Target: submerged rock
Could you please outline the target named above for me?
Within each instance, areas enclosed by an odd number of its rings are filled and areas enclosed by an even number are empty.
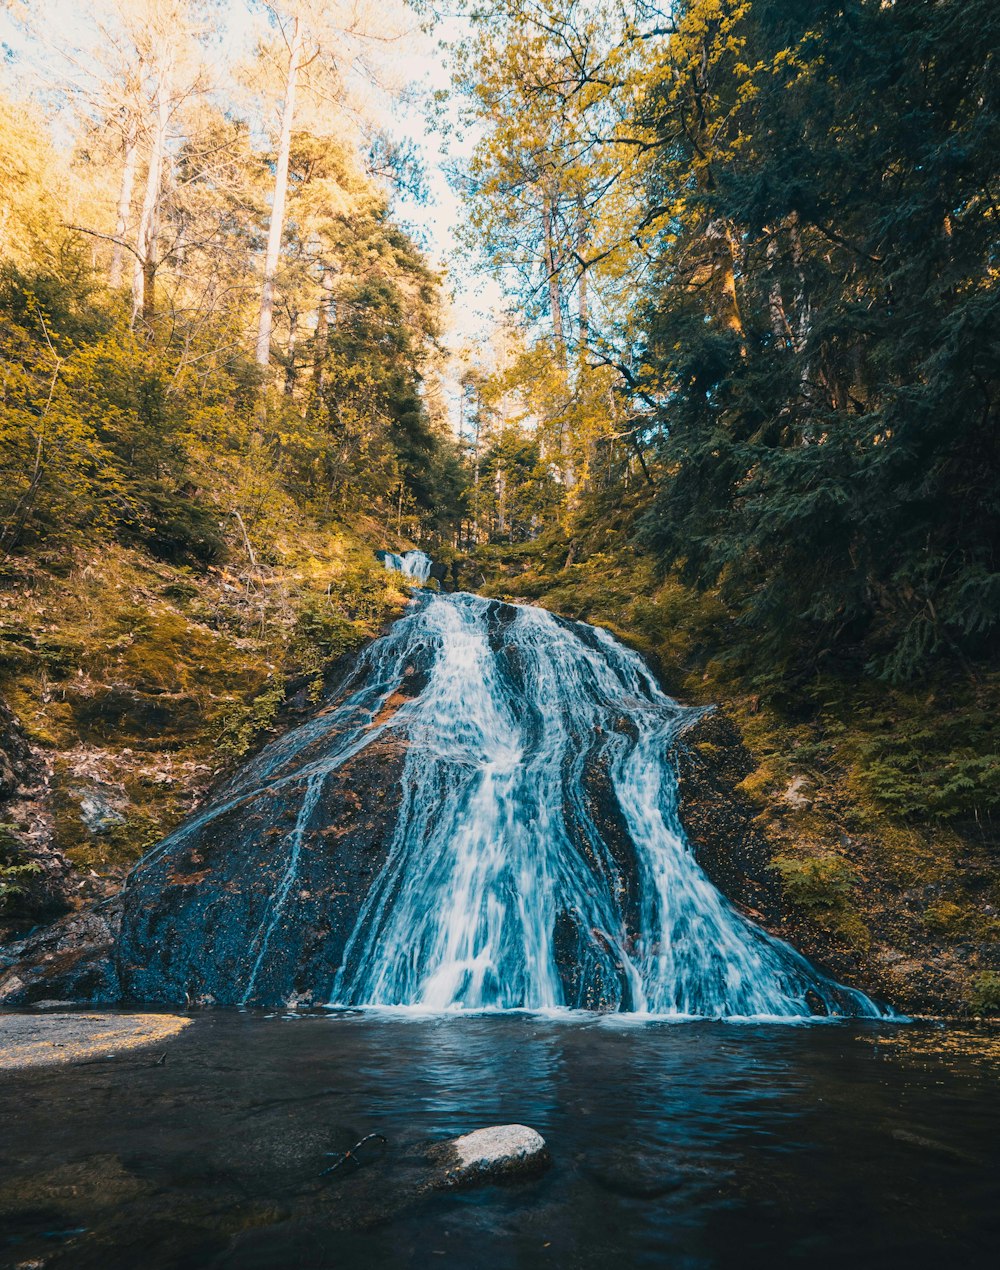
[[[32,1014],[0,1014],[0,1069],[18,1069],[93,1060],[115,1056],[125,1051],[161,1042],[176,1035],[191,1022],[188,1018],[167,1014],[96,1014],[65,1013],[45,1017]]]
[[[467,1185],[493,1180],[534,1175],[544,1170],[550,1162],[545,1140],[536,1130],[520,1123],[485,1127],[431,1148],[427,1158],[445,1170],[440,1183],[447,1186]]]
[[[681,1168],[675,1160],[635,1149],[617,1149],[605,1153],[585,1171],[604,1190],[631,1198],[654,1199],[678,1190],[698,1175],[687,1169]]]

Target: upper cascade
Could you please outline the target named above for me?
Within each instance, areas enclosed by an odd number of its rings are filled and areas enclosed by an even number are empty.
[[[799,1017],[818,1014],[878,1016],[881,1011],[866,995],[833,982],[793,949],[740,915],[708,880],[685,842],[671,744],[694,714],[664,695],[641,658],[601,629],[560,619],[540,608],[502,604],[470,595],[422,592],[386,636],[368,647],[340,691],[316,717],[259,753],[211,804],[152,851],[137,867],[127,887],[119,957],[126,992],[136,999],[418,1007],[429,1009],[603,1009],[673,1017]]]
[[[401,555],[387,551],[379,553],[387,570],[400,572],[412,580],[419,586],[426,586],[429,580],[433,566],[432,558],[421,550],[413,549]]]

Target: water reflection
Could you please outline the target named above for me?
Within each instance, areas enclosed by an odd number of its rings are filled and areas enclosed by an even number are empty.
[[[68,1267],[209,1267],[213,1270],[451,1265],[466,1267],[619,1266],[971,1266],[993,1264],[998,1230],[996,1181],[1000,1152],[996,1038],[977,1046],[975,1033],[858,1023],[808,1028],[712,1024],[624,1026],[599,1020],[548,1020],[526,1015],[447,1018],[360,1014],[288,1019],[221,1013],[202,1016],[173,1043],[164,1067],[124,1058],[111,1064],[10,1075],[0,1085],[0,1206],[8,1263]],[[428,1196],[413,1192],[416,1144],[506,1120],[529,1123],[546,1135],[555,1163],[539,1182]],[[329,1156],[374,1131],[389,1139],[357,1172],[318,1178]]]

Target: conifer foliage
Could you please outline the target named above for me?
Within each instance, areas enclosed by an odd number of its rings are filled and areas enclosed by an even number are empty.
[[[468,178],[470,218],[523,309],[532,361],[555,369],[522,385],[523,415],[537,419],[543,454],[563,493],[561,515],[614,499],[613,486],[656,492],[640,535],[659,563],[698,588],[718,590],[734,622],[734,652],[763,679],[809,678],[832,655],[898,683],[926,673],[942,658],[960,666],[988,651],[1000,619],[1000,453],[997,446],[998,338],[999,11],[991,0],[677,0],[491,0],[468,5],[475,35],[464,46],[457,76],[482,135]]]
[[[1000,621],[1000,528],[998,206],[1000,191],[1000,13],[990,0],[934,3],[827,0],[806,6],[787,0],[726,4],[691,0],[681,7],[672,58],[652,97],[656,155],[650,174],[650,205],[671,210],[661,221],[655,280],[646,303],[645,382],[660,398],[654,421],[660,462],[657,499],[646,521],[646,542],[699,587],[720,585],[749,646],[771,666],[811,671],[829,654],[861,649],[870,669],[891,680],[911,679],[942,657],[961,660],[985,653]]]

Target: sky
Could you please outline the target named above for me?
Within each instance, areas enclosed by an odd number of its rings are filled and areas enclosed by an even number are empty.
[[[393,136],[411,141],[423,161],[428,198],[422,203],[405,196],[396,198],[396,215],[414,234],[436,267],[445,270],[445,289],[452,298],[446,342],[453,348],[481,346],[497,326],[505,305],[501,286],[485,274],[482,260],[471,259],[460,251],[456,233],[462,217],[461,199],[449,180],[447,168],[469,156],[474,138],[459,135],[457,102],[446,105],[445,117],[451,125],[447,141],[431,124],[420,103],[420,93],[412,93],[404,103],[374,102],[379,124]],[[450,88],[450,73],[441,43],[461,35],[460,19],[450,16],[431,36],[415,30],[388,53],[395,77],[429,93]],[[262,19],[259,8],[252,0],[224,0],[225,29],[218,42],[220,60],[231,63],[252,52]],[[24,93],[37,78],[35,71],[43,52],[25,41],[6,8],[0,8],[0,53],[9,50],[7,82]],[[41,0],[58,20],[58,29],[72,40],[74,28],[85,30],[93,10],[89,0]]]
[[[424,111],[417,104],[396,111],[390,126],[415,144],[423,158],[430,197],[424,206],[407,199],[399,200],[399,214],[413,225],[429,253],[448,270],[448,285],[455,294],[452,317],[456,339],[473,344],[479,343],[497,326],[506,303],[501,286],[486,274],[483,260],[470,259],[460,251],[456,232],[463,216],[461,198],[448,177],[448,169],[470,157],[475,137],[460,129],[456,102],[446,105],[445,116],[450,125],[447,142],[442,133],[430,125]],[[415,84],[424,86],[429,92],[447,90],[451,84],[446,52],[440,48],[440,42],[460,35],[457,19],[449,19],[433,37],[424,37],[406,56],[406,70]]]

